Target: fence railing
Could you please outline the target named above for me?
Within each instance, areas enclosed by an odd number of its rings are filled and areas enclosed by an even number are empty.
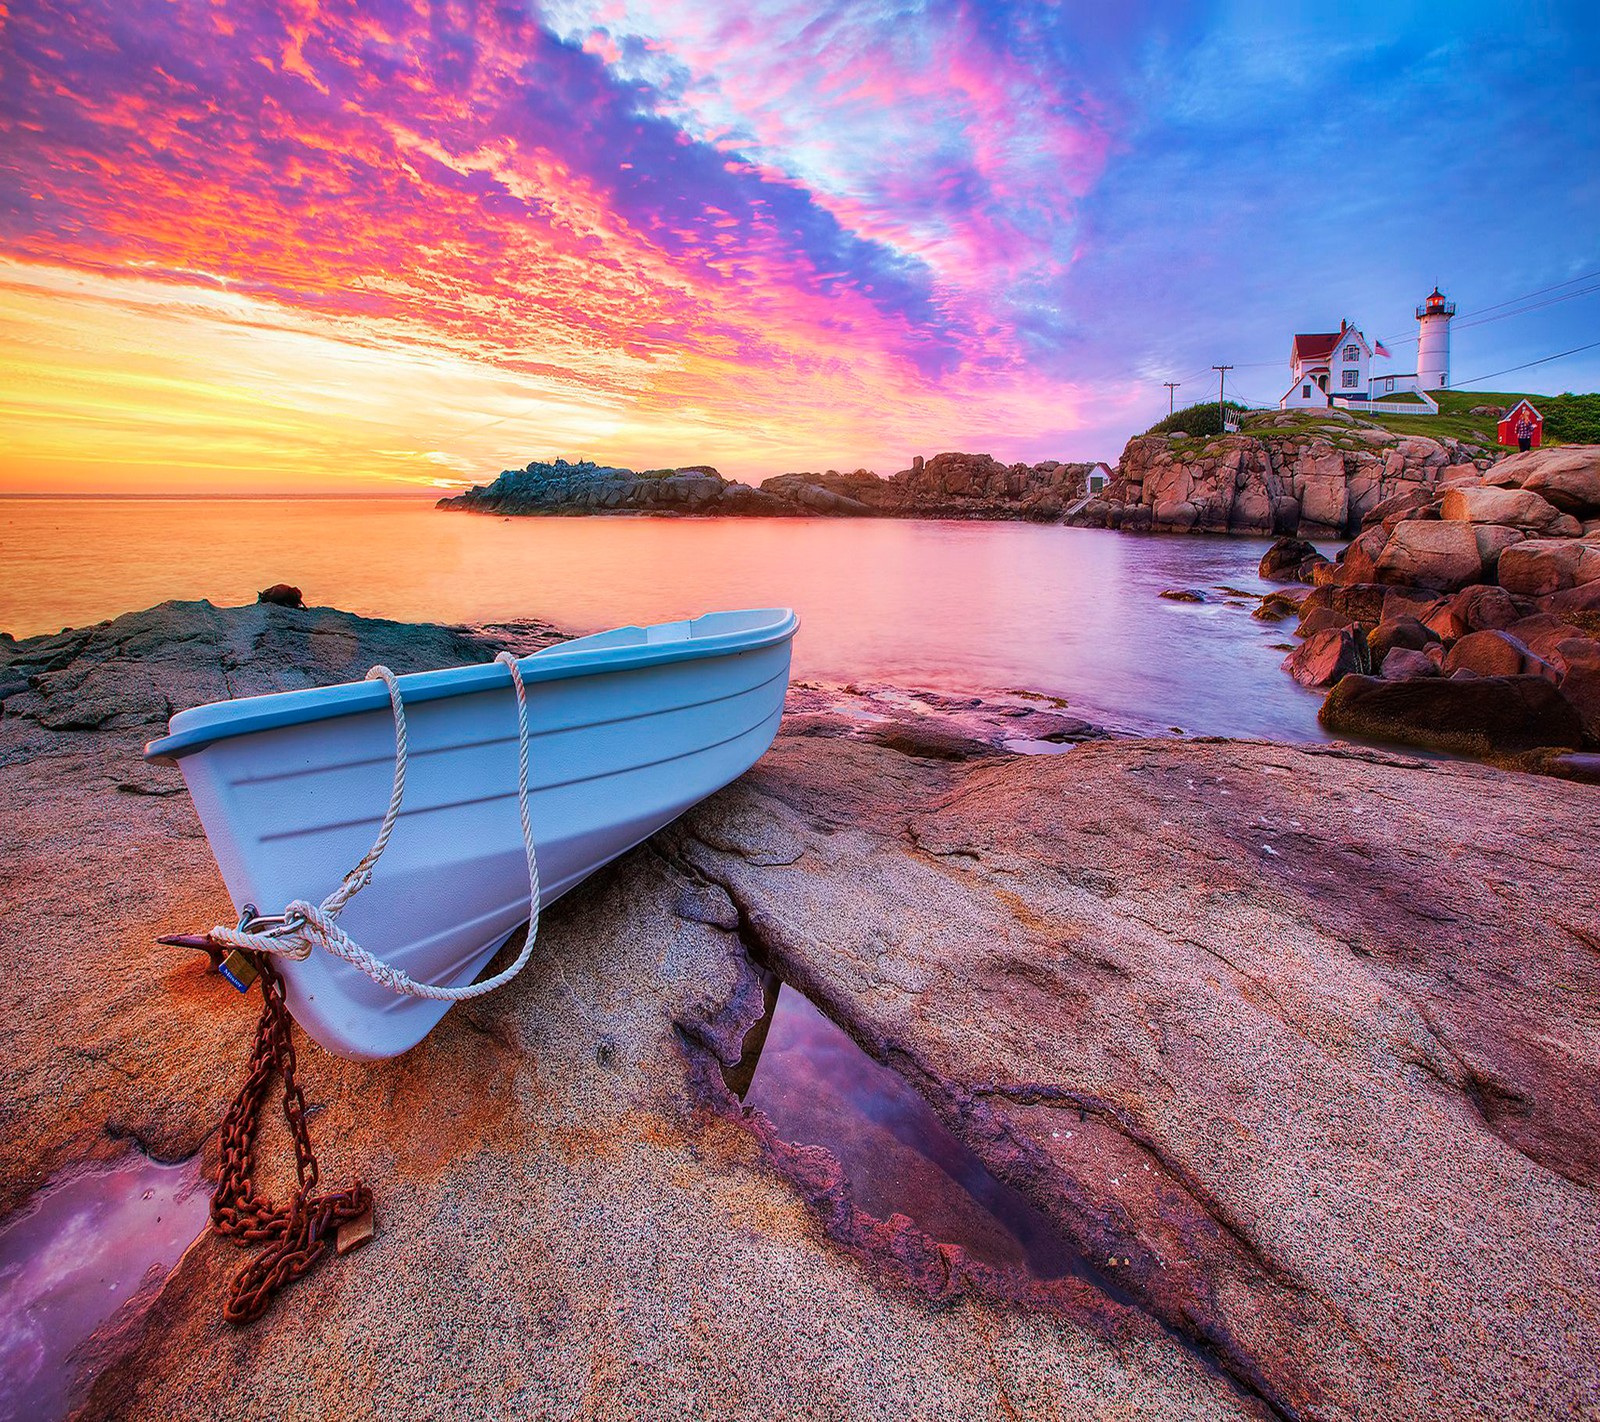
[[[1375,399],[1365,400],[1353,400],[1345,396],[1335,395],[1332,400],[1333,406],[1353,411],[1388,415],[1433,416],[1439,413],[1439,404],[1424,391],[1415,391],[1416,399],[1407,401]]]

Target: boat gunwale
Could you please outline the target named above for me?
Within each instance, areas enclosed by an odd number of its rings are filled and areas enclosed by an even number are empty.
[[[173,761],[223,740],[389,708],[388,691],[382,682],[369,680],[279,692],[210,704],[179,712],[169,720],[169,734],[145,745],[145,759]],[[790,608],[740,610],[774,615],[769,623],[713,635],[608,647],[583,647],[582,639],[545,648],[517,661],[525,685],[590,676],[630,672],[680,662],[709,659],[763,650],[790,640],[799,628],[799,618]],[[405,674],[397,679],[407,706],[510,687],[510,670],[501,662],[490,662]],[[688,621],[691,627],[699,621],[725,614],[709,613]],[[650,630],[647,626],[608,630]]]

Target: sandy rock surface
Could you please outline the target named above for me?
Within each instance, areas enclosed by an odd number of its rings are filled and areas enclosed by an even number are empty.
[[[1600,894],[1591,863],[1600,788],[1334,747],[1097,740],[1055,757],[999,755],[976,706],[900,705],[918,734],[884,734],[812,697],[757,770],[555,906],[531,970],[505,993],[454,1011],[421,1048],[394,1062],[359,1066],[301,1050],[326,1180],[362,1173],[379,1197],[378,1238],[364,1250],[322,1266],[244,1333],[220,1323],[219,1293],[241,1254],[207,1237],[189,1252],[87,1397],[86,1416],[146,1417],[595,1415],[1500,1417],[1583,1414],[1600,1392]],[[128,618],[98,632],[97,664],[122,663],[121,690],[60,647],[0,723],[7,1022],[0,1048],[0,1194],[9,1209],[62,1170],[139,1146],[165,1158],[206,1153],[246,1052],[254,1005],[152,936],[229,913],[177,773],[139,763],[150,717],[191,698],[224,652],[230,690],[384,660],[409,670],[394,624],[263,607],[200,613],[187,654],[173,640],[189,611],[157,610],[166,635]],[[824,1152],[790,1147],[740,1111],[720,1077],[763,1005],[752,955],[772,965],[916,1088],[991,1170],[1026,1193],[1083,1253],[1083,1275],[1048,1286],[977,1267],[898,1220],[864,1218]],[[347,654],[306,673],[286,650],[311,635],[301,617],[341,631]],[[481,640],[436,628],[414,633],[419,655],[489,656]],[[1016,698],[1017,716],[1067,714]]]

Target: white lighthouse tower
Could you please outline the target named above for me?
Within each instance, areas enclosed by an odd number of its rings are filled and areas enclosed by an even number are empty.
[[[1447,387],[1449,382],[1450,322],[1456,312],[1456,304],[1447,300],[1437,286],[1424,302],[1417,306],[1415,313],[1419,324],[1418,385],[1424,392]]]

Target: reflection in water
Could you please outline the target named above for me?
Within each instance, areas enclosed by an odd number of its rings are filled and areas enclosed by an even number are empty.
[[[1284,629],[1252,620],[1245,600],[1174,603],[1159,596],[1171,588],[1270,590],[1255,574],[1266,540],[1135,536],[1030,524],[811,519],[501,518],[437,511],[419,500],[0,500],[0,630],[27,635],[85,625],[173,597],[252,603],[258,590],[281,580],[301,586],[311,603],[396,619],[474,622],[536,616],[579,632],[733,607],[792,605],[804,622],[795,646],[796,677],[896,683],[962,692],[1020,687],[1069,697],[1075,713],[1141,731],[1322,739],[1315,717],[1321,699],[1279,671]]]
[[[974,1258],[993,1267],[1022,1269],[1042,1280],[1083,1272],[1081,1262],[1035,1205],[995,1177],[946,1128],[926,1102],[895,1072],[873,1060],[801,994],[767,973],[766,1013],[747,1035],[740,1063],[724,1072],[728,1085],[750,1106],[767,1115],[782,1138],[796,1144],[823,1146],[841,1162],[856,1207],[882,1221],[899,1212],[936,1241],[960,1245]]]
[[[0,1419],[46,1419],[64,1416],[71,1405],[76,1372],[70,1354],[148,1281],[166,1274],[207,1224],[210,1192],[202,1185],[199,1158],[183,1165],[162,1165],[139,1156],[114,1169],[80,1175],[48,1189],[0,1227]]]

